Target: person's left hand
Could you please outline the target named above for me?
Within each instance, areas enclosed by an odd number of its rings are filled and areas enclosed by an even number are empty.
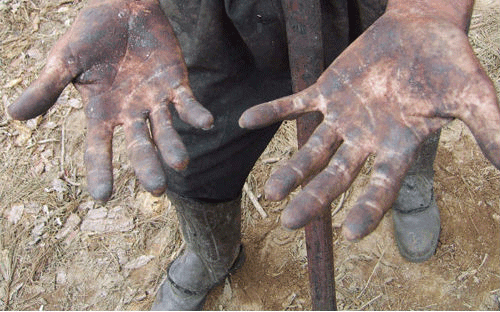
[[[344,223],[344,235],[350,240],[362,238],[374,229],[396,198],[402,181],[420,143],[430,135],[455,118],[459,118],[468,125],[486,156],[496,167],[500,167],[500,114],[495,89],[474,55],[464,30],[453,23],[427,16],[411,16],[405,10],[388,10],[382,17],[335,60],[314,85],[294,95],[259,105],[246,111],[240,118],[240,127],[252,129],[265,126],[284,119],[291,119],[308,112],[319,111],[325,118],[307,142],[292,159],[270,177],[265,186],[266,197],[272,200],[282,200],[295,188],[309,178],[314,177],[288,205],[282,216],[283,226],[294,229],[303,226],[329,206],[331,202],[351,185],[369,155],[376,155],[369,184],[349,213]]]

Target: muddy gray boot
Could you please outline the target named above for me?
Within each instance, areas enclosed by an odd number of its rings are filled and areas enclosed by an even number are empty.
[[[167,193],[168,197],[175,206],[186,245],[184,252],[171,263],[167,271],[167,279],[159,290],[151,310],[201,310],[207,295],[210,290],[223,281],[231,273],[242,266],[244,259],[244,254],[241,243],[241,197],[233,201],[221,203],[208,203],[182,197],[172,193]]]
[[[409,261],[414,262],[422,262],[428,259],[434,254],[437,247],[440,231],[440,219],[438,207],[434,196],[433,185],[434,174],[433,165],[436,154],[440,132],[428,138],[421,146],[416,159],[406,176],[404,180],[397,199],[392,208],[395,237],[400,254]]]

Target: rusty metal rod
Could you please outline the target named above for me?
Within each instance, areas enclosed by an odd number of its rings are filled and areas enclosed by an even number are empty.
[[[321,5],[320,0],[281,0],[286,19],[286,26],[289,54],[289,60],[292,78],[293,91],[298,92],[313,84],[321,74],[324,68],[324,62],[321,23]],[[336,304],[332,231],[330,209],[325,209],[324,213],[314,219],[305,227],[309,277],[313,310],[337,310]],[[297,139],[300,148],[305,143],[322,119],[322,115],[318,113],[310,113],[297,119]]]

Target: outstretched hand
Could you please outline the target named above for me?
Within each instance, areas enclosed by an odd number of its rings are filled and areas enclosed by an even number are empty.
[[[176,38],[168,21],[157,1],[108,0],[104,1],[91,1],[88,7],[80,13],[71,29],[56,43],[41,74],[9,109],[10,115],[16,119],[26,120],[42,114],[54,104],[65,87],[72,82],[82,95],[88,124],[87,146],[85,156],[88,175],[88,187],[93,198],[106,201],[111,196],[113,179],[112,168],[112,146],[113,128],[123,124],[131,163],[141,184],[154,195],[160,195],[166,189],[166,180],[162,160],[173,169],[182,170],[187,166],[188,160],[186,149],[172,126],[169,104],[174,105],[182,120],[197,128],[211,128],[213,121],[212,115],[195,100],[188,84],[187,70]]]
[[[463,27],[445,19],[434,18],[428,15],[410,14],[406,10],[388,9],[386,13],[333,62],[314,85],[294,95],[259,105],[246,111],[240,119],[240,126],[251,129],[265,126],[284,119],[291,119],[308,112],[319,111],[325,118],[304,146],[281,168],[271,175],[265,186],[265,195],[272,200],[281,200],[306,179],[314,177],[288,205],[282,216],[282,223],[289,228],[298,228],[305,225],[351,185],[369,155],[376,155],[369,183],[349,213],[344,223],[344,234],[349,240],[359,239],[372,232],[397,197],[399,188],[420,144],[430,135],[455,118],[461,119],[468,125],[485,155],[496,167],[500,168],[500,114],[495,89],[474,55]]]

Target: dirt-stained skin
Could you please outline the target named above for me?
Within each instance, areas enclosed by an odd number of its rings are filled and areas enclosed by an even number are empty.
[[[376,155],[370,181],[344,222],[344,235],[351,240],[362,238],[374,229],[396,198],[403,178],[411,163],[418,146],[427,137],[455,118],[463,120],[470,128],[485,155],[496,167],[500,168],[500,113],[494,87],[473,54],[466,33],[474,1],[410,1],[389,1],[386,13],[332,63],[314,85],[297,94],[253,107],[241,115],[240,126],[247,128],[257,128],[285,119],[291,119],[308,112],[319,111],[325,118],[307,142],[292,159],[270,177],[265,187],[266,196],[272,200],[281,200],[306,179],[314,177],[304,189],[289,203],[282,216],[282,223],[288,228],[299,228],[328,207],[331,202],[351,185],[369,155]]]
[[[152,194],[161,195],[167,187],[161,158],[174,169],[181,170],[187,166],[188,155],[178,135],[172,127],[169,104],[174,105],[182,120],[198,128],[210,128],[213,122],[213,116],[195,100],[188,83],[187,70],[175,35],[158,2],[153,0],[108,0],[104,1],[90,1],[86,9],[81,12],[72,27],[57,43],[50,53],[47,64],[38,78],[9,109],[10,115],[16,119],[26,120],[42,114],[53,105],[64,88],[72,82],[81,94],[84,102],[88,125],[88,137],[85,158],[88,174],[88,189],[94,198],[105,201],[111,196],[113,180],[112,169],[112,146],[113,128],[123,124],[131,163],[142,185]],[[147,124],[148,119],[151,125],[152,138]]]
[[[377,155],[370,182],[345,221],[344,233],[348,239],[358,239],[372,231],[396,198],[401,182],[419,144],[432,133],[455,118],[463,120],[470,128],[488,159],[500,168],[500,113],[494,87],[474,56],[466,36],[473,0],[391,0],[386,13],[341,55],[324,73],[313,86],[295,95],[257,106],[244,113],[239,124],[246,128],[256,128],[313,111],[322,112],[324,119],[308,142],[286,165],[270,177],[265,189],[267,197],[273,200],[281,200],[306,179],[314,177],[283,213],[282,223],[289,228],[301,227],[328,206],[331,201],[348,188],[370,154]],[[182,120],[198,128],[211,128],[214,117],[195,100],[189,87],[186,68],[175,36],[157,0],[107,0],[91,2],[81,13],[68,33],[60,39],[50,54],[47,65],[38,78],[8,110],[12,117],[25,120],[42,114],[53,105],[66,85],[72,82],[82,95],[88,122],[88,138],[85,160],[88,171],[88,188],[93,198],[106,201],[112,194],[112,145],[113,129],[120,124],[124,127],[131,162],[142,185],[154,195],[162,194],[167,187],[161,161],[178,170],[186,167],[188,158],[185,148],[172,126],[169,105],[173,103]]]

